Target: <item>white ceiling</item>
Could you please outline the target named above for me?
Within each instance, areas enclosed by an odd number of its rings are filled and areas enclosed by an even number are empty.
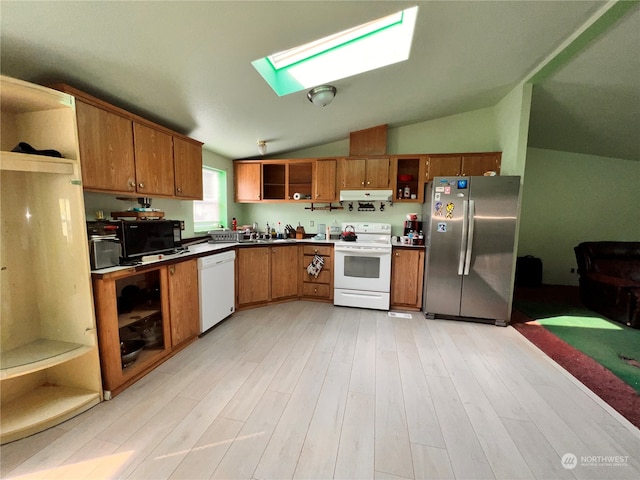
[[[41,84],[65,82],[204,142],[206,148],[228,158],[243,158],[257,155],[256,141],[267,139],[270,155],[348,138],[349,132],[383,124],[399,126],[494,105],[593,16],[606,2],[586,1],[475,1],[471,2],[339,1],[69,2],[0,2],[1,73]],[[616,136],[592,121],[595,116],[605,118],[613,131],[620,118],[630,131],[640,132],[638,113],[640,67],[638,63],[640,20],[637,10],[543,84],[534,88],[531,145],[624,158],[640,158],[638,141],[613,141]],[[420,8],[410,60],[332,83],[339,89],[333,104],[321,109],[309,103],[304,91],[278,98],[250,64],[256,59],[417,4]],[[604,143],[593,136],[594,128],[612,141]],[[604,87],[596,102],[591,89]],[[602,109],[612,110],[605,117]]]

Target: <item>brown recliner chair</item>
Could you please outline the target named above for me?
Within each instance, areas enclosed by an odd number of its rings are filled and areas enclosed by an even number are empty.
[[[601,242],[583,242],[574,248],[578,265],[580,298],[582,302],[586,307],[599,313],[612,320],[617,321],[634,328],[640,328],[640,242],[599,241]]]

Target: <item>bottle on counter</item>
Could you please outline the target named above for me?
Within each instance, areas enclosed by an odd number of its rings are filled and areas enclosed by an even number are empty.
[[[235,231],[237,230],[237,221],[235,217],[232,220],[232,230]]]
[[[422,230],[420,230],[418,234],[417,245],[424,245],[424,235]]]

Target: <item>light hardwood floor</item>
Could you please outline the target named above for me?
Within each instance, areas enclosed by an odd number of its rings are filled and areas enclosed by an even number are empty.
[[[237,313],[120,395],[50,430],[1,447],[1,478],[74,479],[174,479],[239,478],[250,479],[331,478],[350,479],[487,478],[510,479],[605,479],[640,478],[640,433],[513,329],[473,323],[426,319],[417,312],[410,318],[391,317],[386,312],[345,308],[310,302],[291,302]],[[565,468],[560,460],[566,453],[575,455],[575,468]]]

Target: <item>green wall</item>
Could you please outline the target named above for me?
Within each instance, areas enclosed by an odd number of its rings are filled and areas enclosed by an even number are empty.
[[[499,149],[502,153],[501,175],[517,175],[524,176],[531,102],[532,84],[521,84],[513,90],[495,106],[497,136],[497,142],[500,147]]]
[[[640,241],[640,190],[637,183],[640,178],[640,161],[634,161],[548,150],[529,148],[527,152],[526,169],[520,223],[519,255],[533,255],[543,260],[543,282],[548,284],[565,285],[578,285],[578,276],[569,271],[577,267],[573,249],[579,242],[608,240]]]
[[[494,108],[486,108],[478,110],[410,125],[389,129],[387,135],[387,150],[388,154],[417,153],[439,153],[485,151],[499,151]],[[255,221],[263,228],[266,222],[272,224],[279,221],[283,224],[289,223],[295,226],[300,222],[308,232],[316,232],[318,223],[327,224],[334,222],[383,222],[392,223],[392,235],[401,235],[407,213],[417,213],[421,216],[422,204],[395,204],[391,207],[387,206],[384,212],[363,212],[340,210],[329,212],[304,210],[310,204],[299,204],[279,203],[277,204],[244,204],[238,219],[238,224],[250,224]],[[348,155],[349,143],[347,139],[289,153],[277,158],[310,158]],[[309,226],[313,220],[314,226]]]

